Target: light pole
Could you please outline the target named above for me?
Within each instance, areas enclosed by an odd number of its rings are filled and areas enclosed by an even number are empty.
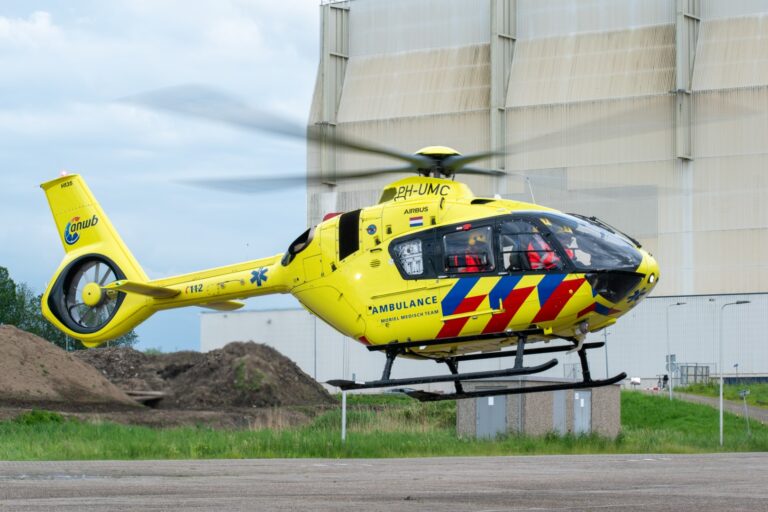
[[[317,380],[317,316],[313,314],[313,340],[314,354],[313,358],[314,370],[314,379]]]
[[[723,304],[721,307],[720,316],[719,356],[718,366],[720,375],[719,378],[719,436],[720,446],[723,447],[723,372],[724,368],[723,363],[723,311],[727,306],[749,304],[751,301],[743,300]]]
[[[666,324],[667,358],[667,369],[669,376],[668,386],[669,392],[669,397],[671,401],[673,397],[673,366],[671,358],[670,338],[669,319],[669,309],[672,307],[685,305],[687,302],[678,302],[671,304],[667,305],[666,316]]]

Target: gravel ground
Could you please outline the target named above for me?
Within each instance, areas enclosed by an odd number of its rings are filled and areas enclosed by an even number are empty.
[[[691,511],[768,511],[768,453],[738,454],[565,456],[463,458],[310,460],[116,461],[75,462],[0,462],[0,511],[161,511],[194,510],[202,511],[291,510],[375,512],[435,510],[446,511],[596,510]]]

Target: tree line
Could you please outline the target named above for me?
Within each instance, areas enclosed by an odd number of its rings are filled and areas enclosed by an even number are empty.
[[[15,283],[5,267],[0,266],[0,324],[14,325],[20,329],[37,335],[66,350],[81,350],[86,348],[81,342],[62,333],[43,317],[41,309],[42,294],[36,295],[26,283]],[[109,342],[109,346],[132,346],[138,342],[138,336],[132,329],[130,332]]]

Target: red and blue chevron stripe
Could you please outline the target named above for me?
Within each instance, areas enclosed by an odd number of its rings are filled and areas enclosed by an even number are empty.
[[[483,334],[503,332],[535,289],[537,292],[540,308],[531,323],[545,322],[555,320],[562,310],[585,281],[584,278],[566,280],[567,274],[547,274],[534,286],[518,287],[524,276],[502,276],[488,293],[470,296],[470,292],[481,279],[493,279],[476,277],[460,278],[445,296],[441,303],[443,317],[476,311],[487,297],[491,309],[502,311],[492,315],[482,331]],[[470,318],[470,315],[446,320],[438,334],[437,339],[458,337]]]

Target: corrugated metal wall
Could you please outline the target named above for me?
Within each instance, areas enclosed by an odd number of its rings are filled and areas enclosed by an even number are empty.
[[[489,42],[490,11],[488,6],[462,0],[445,0],[436,5],[433,0],[357,0],[349,3],[349,57],[339,104],[337,131],[411,152],[430,145],[448,145],[466,153],[489,148],[490,63]],[[333,195],[325,185],[310,187],[308,196],[318,198],[308,205],[309,222],[317,223],[327,211],[347,211],[371,204],[370,198],[378,199],[382,187],[393,179],[389,176],[363,182],[339,183]],[[336,155],[337,176],[343,176],[344,171],[398,165],[392,160],[368,155],[345,153]],[[492,194],[495,184],[491,179],[473,178],[467,182],[479,193]],[[308,156],[308,172],[319,173],[320,159],[316,149],[311,149]],[[315,120],[322,101],[318,94],[313,103],[310,119]],[[328,208],[329,199],[335,201],[335,207]]]
[[[675,16],[675,0],[517,0],[518,16],[518,35],[521,40],[567,36],[591,32],[616,31],[648,26],[674,23]]]
[[[764,172],[768,158],[768,29],[768,1],[703,2],[692,79],[693,129],[693,161],[676,158],[676,2],[672,0],[518,0],[516,4],[517,34],[506,101],[506,142],[516,150],[503,160],[510,176],[503,180],[467,179],[477,195],[501,194],[518,200],[532,198],[524,177],[528,176],[537,202],[563,210],[596,215],[636,236],[658,257],[663,273],[656,294],[756,292],[768,290],[768,264],[763,257],[768,246],[768,175]],[[338,130],[410,152],[432,144],[450,145],[463,153],[490,149],[490,1],[354,0],[349,3],[349,56],[338,108]],[[310,190],[310,220],[316,222],[325,211],[354,209],[369,204],[389,178],[338,185],[334,193],[324,186]],[[336,171],[393,165],[392,161],[365,155],[337,154]],[[319,160],[310,154],[310,171],[319,169]]]
[[[507,170],[529,176],[537,202],[566,211],[598,216],[639,238],[662,261],[664,273],[660,289],[680,291],[681,284],[667,272],[671,260],[679,266],[682,256],[676,242],[667,243],[665,233],[678,233],[681,215],[677,195],[681,178],[674,159],[674,105],[675,45],[674,9],[670,10],[670,2],[520,2],[518,17],[522,26],[513,61],[507,98],[507,132],[509,145],[524,140],[517,153],[507,157]],[[523,199],[527,195],[517,180],[507,180],[506,196]],[[599,11],[601,16],[588,16]]]
[[[437,3],[433,0],[355,0],[351,5],[350,45],[352,58],[380,55],[387,55],[433,49],[470,46],[489,43],[490,12],[488,6],[476,1],[458,0],[441,0]]]
[[[693,82],[695,111],[697,126],[694,135],[695,157],[693,223],[696,259],[695,286],[698,293],[718,293],[724,291],[765,291],[768,286],[768,267],[765,256],[768,246],[768,168],[768,39],[768,2],[745,2],[733,2],[733,11],[726,11],[721,2],[704,2],[703,15],[709,19],[702,23]],[[762,10],[762,15],[712,20],[713,15],[723,16],[747,13]]]
[[[368,57],[352,58],[348,66],[338,117],[340,123],[473,111],[481,109],[487,110],[489,106],[490,57],[488,44]]]

